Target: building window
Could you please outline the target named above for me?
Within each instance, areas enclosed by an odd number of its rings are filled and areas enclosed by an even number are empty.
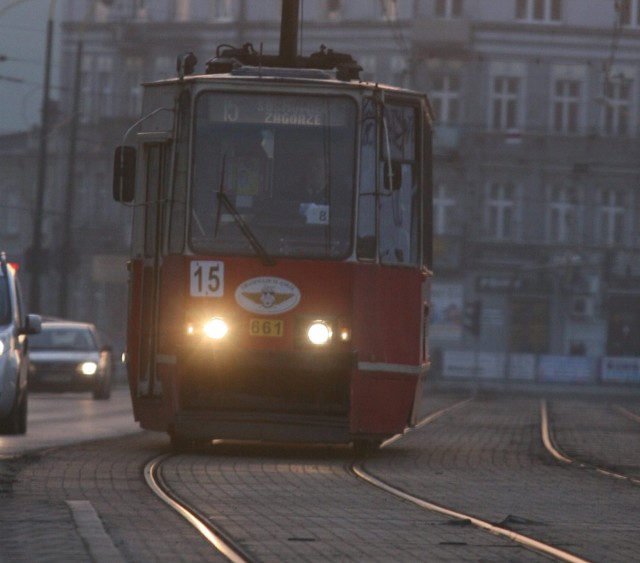
[[[343,0],[327,0],[327,19],[331,21],[338,21],[341,19],[343,8]]]
[[[551,187],[549,193],[548,217],[547,226],[548,226],[547,235],[548,242],[555,243],[575,243],[579,242],[579,218],[578,214],[579,210],[579,203],[577,191],[574,187]]]
[[[494,76],[492,82],[493,89],[492,94],[491,128],[494,130],[507,130],[519,127],[519,99],[521,87],[521,79],[513,76]]]
[[[80,119],[84,123],[94,122],[98,117],[105,117],[113,115],[113,59],[108,56],[94,56],[85,55],[82,60],[80,81],[81,81]]]
[[[456,73],[444,73],[440,74],[435,74],[432,78],[430,95],[433,108],[435,121],[440,124],[450,124],[459,122],[460,116],[460,76]]]
[[[216,21],[228,22],[233,20],[231,5],[231,0],[212,0],[211,9],[212,19]]]
[[[640,2],[639,0],[617,0],[614,5],[619,15],[619,21],[621,25],[631,27],[640,27],[640,10],[639,6]]]
[[[562,17],[562,0],[517,0],[516,5],[516,19],[531,22],[541,22],[545,23],[556,22],[560,22]]]
[[[389,62],[390,76],[390,83],[399,87],[408,86],[405,82],[409,79],[406,58],[400,55],[392,55]]]
[[[619,188],[605,188],[600,191],[600,198],[598,210],[598,226],[599,242],[606,246],[620,245],[625,243],[625,222],[626,204],[623,190]]]
[[[361,77],[363,81],[375,81],[377,74],[377,59],[375,55],[363,55],[358,57],[358,62],[362,67]]]
[[[436,0],[435,11],[436,17],[449,19],[454,18],[459,18],[462,16],[463,8],[463,0]]]
[[[12,237],[20,234],[21,230],[20,220],[21,218],[20,193],[18,189],[10,188],[3,194],[1,199],[3,203],[0,206],[0,234],[4,237]]]
[[[113,115],[113,109],[112,105],[113,97],[113,61],[111,57],[105,56],[99,56],[96,61],[95,90],[95,97],[96,101],[95,106],[96,113],[101,117],[108,117]]]
[[[454,221],[454,214],[456,209],[457,203],[451,186],[442,182],[437,184],[435,191],[433,202],[434,224],[434,235],[440,235],[451,234]]]
[[[381,19],[388,21],[396,21],[398,18],[398,11],[397,0],[380,0],[382,9]]]
[[[553,85],[552,118],[552,128],[553,132],[562,134],[577,133],[580,128],[580,111],[582,83],[578,80],[560,79],[555,81]]]
[[[92,117],[93,108],[92,89],[92,57],[85,55],[82,57],[80,83],[81,90],[80,109],[80,121],[87,124]]]
[[[142,95],[143,69],[143,59],[140,57],[126,57],[125,62],[124,80],[125,86],[124,91],[127,97],[126,102],[126,107],[127,115],[132,116],[140,115],[142,106]]]
[[[486,213],[485,217],[486,231],[489,237],[498,240],[513,240],[516,234],[515,223],[515,208],[516,186],[509,182],[494,182],[488,185],[486,204]]]
[[[630,112],[633,87],[633,80],[626,78],[622,75],[618,77],[606,80],[604,86],[602,124],[604,133],[608,135],[614,135],[622,136],[630,134]]]
[[[155,60],[155,73],[156,79],[160,80],[168,78],[173,77],[175,73],[175,58],[166,56],[158,56]]]

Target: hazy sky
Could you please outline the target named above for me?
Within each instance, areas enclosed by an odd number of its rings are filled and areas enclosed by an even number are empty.
[[[27,0],[4,11],[6,7],[14,3],[14,0],[0,0],[0,56],[8,58],[0,63],[0,134],[25,130],[39,123],[42,103],[47,20],[49,12],[50,0]],[[52,74],[50,97],[58,100],[59,94],[55,70]],[[55,44],[52,59],[52,70],[58,63],[58,54]],[[58,21],[54,17],[54,41],[59,32]],[[65,0],[58,0],[59,5]]]

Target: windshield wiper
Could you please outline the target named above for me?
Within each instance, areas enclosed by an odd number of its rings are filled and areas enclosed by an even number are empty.
[[[223,205],[232,216],[236,223],[255,251],[261,258],[263,263],[268,266],[272,266],[276,263],[268,254],[266,250],[252,231],[249,226],[228,197],[224,190],[224,186],[226,155],[223,159],[221,179],[217,195],[218,201],[218,205],[214,235],[217,236],[221,212],[221,205]]]

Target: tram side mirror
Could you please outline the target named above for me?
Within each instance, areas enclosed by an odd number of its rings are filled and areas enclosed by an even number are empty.
[[[402,184],[402,170],[401,163],[397,161],[392,161],[389,164],[389,161],[385,161],[384,164],[383,176],[384,180],[384,188],[387,190],[392,190],[394,191],[399,190]],[[390,174],[389,167],[391,163],[391,172]]]
[[[118,146],[115,152],[113,170],[113,196],[116,201],[121,202],[128,203],[134,200],[135,187],[136,149],[131,146]]]

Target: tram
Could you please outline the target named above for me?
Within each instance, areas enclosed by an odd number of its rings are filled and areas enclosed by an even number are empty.
[[[351,56],[324,49],[304,58],[296,52],[298,3],[283,0],[280,54],[266,56],[248,44],[241,48],[220,47],[203,74],[195,74],[196,57],[190,52],[179,57],[177,77],[144,85],[143,116],[124,137],[137,137],[136,144],[117,146],[114,162],[114,198],[133,207],[126,360],[135,419],[146,429],[168,432],[174,447],[217,439],[342,443],[373,447],[415,424],[429,363],[428,328],[432,249],[431,217],[432,197],[431,116],[428,98],[422,93],[358,80],[359,66]]]

